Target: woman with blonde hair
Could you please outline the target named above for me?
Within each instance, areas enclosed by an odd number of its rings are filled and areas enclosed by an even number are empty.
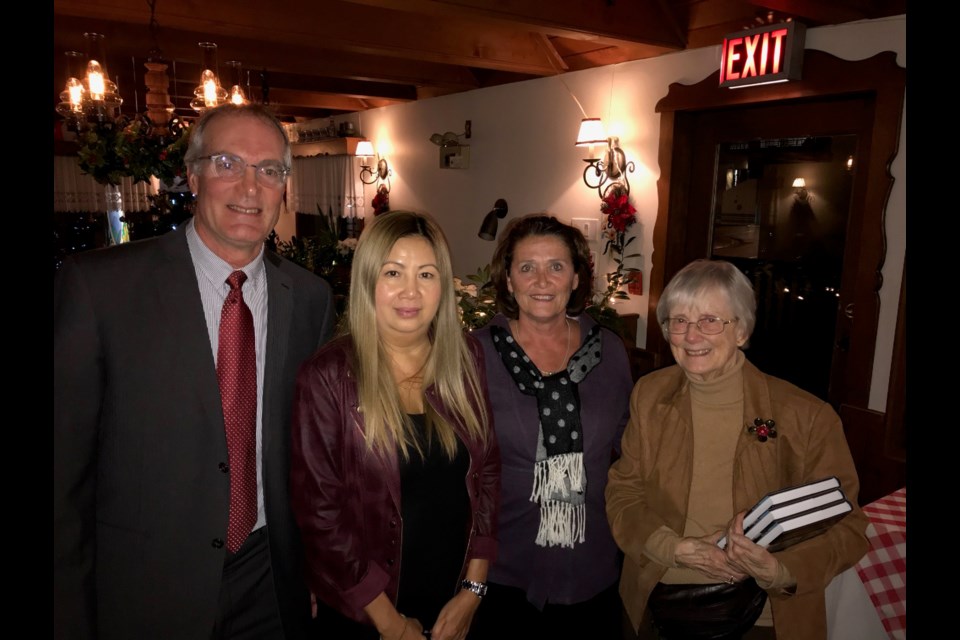
[[[360,237],[353,262],[346,324],[342,335],[321,349],[300,368],[295,396],[291,472],[292,505],[305,543],[308,584],[318,599],[334,610],[320,621],[325,637],[399,640],[428,635],[439,640],[464,639],[484,592],[487,569],[496,552],[496,516],[499,505],[499,454],[491,427],[482,350],[462,333],[457,315],[451,263],[447,242],[436,222],[424,215],[397,210],[376,218]]]

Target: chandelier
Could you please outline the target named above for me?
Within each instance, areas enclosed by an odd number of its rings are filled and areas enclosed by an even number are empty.
[[[221,86],[217,71],[217,44],[212,42],[201,42],[197,44],[202,50],[202,60],[200,84],[194,90],[195,96],[190,105],[194,110],[201,113],[207,109],[216,107],[228,101],[228,92]]]
[[[119,113],[119,109],[123,101],[118,95],[117,86],[109,77],[106,66],[104,35],[87,31],[84,35],[87,48],[85,68],[83,54],[76,51],[67,51],[67,78],[64,91],[60,95],[60,102],[56,108],[57,112],[66,118],[70,128],[76,130],[90,126],[112,126]]]

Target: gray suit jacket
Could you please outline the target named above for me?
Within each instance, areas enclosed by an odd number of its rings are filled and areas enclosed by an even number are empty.
[[[146,639],[208,639],[215,620],[224,556],[229,503],[229,477],[219,468],[227,456],[217,377],[197,283],[183,228],[161,237],[68,258],[56,277],[54,292],[54,625],[57,638]],[[303,638],[309,617],[309,597],[302,579],[302,546],[289,504],[289,424],[297,366],[331,336],[334,323],[332,297],[327,282],[268,251],[264,259],[268,286],[268,327],[263,396],[263,491],[276,593],[288,638]]]

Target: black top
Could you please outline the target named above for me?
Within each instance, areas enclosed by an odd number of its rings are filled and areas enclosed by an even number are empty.
[[[458,592],[461,572],[465,561],[470,517],[466,478],[469,468],[469,454],[458,437],[456,458],[451,462],[438,442],[427,443],[425,415],[411,415],[424,457],[411,448],[408,462],[400,457],[402,533],[402,550],[397,609],[406,616],[418,619],[425,629],[432,628],[441,609]]]

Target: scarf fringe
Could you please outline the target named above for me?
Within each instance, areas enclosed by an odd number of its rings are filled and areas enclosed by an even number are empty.
[[[558,546],[572,548],[575,543],[583,543],[585,539],[585,505],[582,500],[578,505],[568,501],[574,491],[581,494],[585,491],[585,475],[582,452],[561,454],[539,461],[535,464],[533,489],[529,500],[540,503],[540,523],[535,543],[547,547]]]
[[[585,539],[585,503],[574,505],[566,502],[552,501],[547,501],[541,504],[541,518],[538,533],[535,541],[538,546],[549,547],[557,546],[571,548],[577,543],[583,543]]]
[[[535,463],[533,488],[530,500],[534,502],[543,502],[552,498],[557,495],[568,498],[571,490],[581,493],[585,491],[585,475],[582,452],[567,453],[549,457]]]

